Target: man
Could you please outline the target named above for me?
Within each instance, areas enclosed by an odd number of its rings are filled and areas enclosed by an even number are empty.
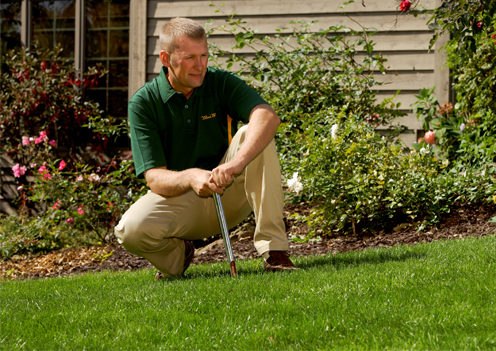
[[[220,233],[212,192],[221,194],[228,228],[232,228],[246,218],[253,210],[256,223],[254,242],[256,249],[265,259],[264,265],[266,270],[272,271],[297,269],[287,255],[288,246],[282,214],[283,202],[280,167],[273,139],[280,121],[273,109],[252,89],[243,81],[232,73],[208,67],[208,46],[204,28],[188,18],[175,18],[164,26],[160,35],[161,48],[160,59],[163,65],[160,75],[136,92],[129,102],[129,114],[132,148],[137,176],[145,178],[151,190],[125,212],[114,232],[127,251],[145,258],[158,269],[157,278],[183,274],[194,257],[194,247],[191,241]],[[249,122],[237,131],[238,121]]]

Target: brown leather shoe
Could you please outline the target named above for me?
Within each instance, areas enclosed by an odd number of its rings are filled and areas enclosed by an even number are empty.
[[[289,258],[289,253],[285,251],[269,251],[269,257],[264,263],[264,267],[266,271],[274,272],[278,271],[291,270],[298,270],[298,269]]]
[[[195,248],[193,242],[191,241],[184,240],[185,246],[185,259],[183,267],[183,270],[181,274],[183,274],[190,265],[194,257]],[[155,276],[156,281],[164,278],[163,274],[159,271],[158,271]]]

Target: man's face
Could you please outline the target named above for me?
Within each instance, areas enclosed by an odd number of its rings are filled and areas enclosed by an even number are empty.
[[[200,43],[185,36],[183,36],[177,39],[178,49],[171,54],[161,50],[160,57],[163,65],[169,68],[168,78],[170,83],[174,90],[181,92],[187,96],[193,89],[202,85],[207,70],[208,54],[208,47],[206,39]]]

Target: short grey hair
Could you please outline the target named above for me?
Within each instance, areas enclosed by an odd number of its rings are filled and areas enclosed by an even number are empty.
[[[206,39],[206,33],[204,28],[199,24],[193,20],[186,18],[181,17],[177,17],[172,19],[167,23],[163,26],[159,37],[161,49],[169,53],[175,52],[178,48],[176,41],[180,36],[186,36],[191,39],[200,42]]]

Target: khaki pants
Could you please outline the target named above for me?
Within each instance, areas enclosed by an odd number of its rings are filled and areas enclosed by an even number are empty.
[[[206,238],[220,233],[217,214],[213,198],[200,198],[193,190],[176,197],[164,197],[150,191],[128,209],[115,229],[115,235],[126,250],[146,259],[166,276],[182,274],[185,255],[184,240],[192,240]],[[221,198],[228,228],[232,228],[241,222],[254,210],[256,225],[254,236],[254,245],[260,255],[271,250],[285,251],[289,249],[282,212],[284,202],[281,182],[280,165],[273,140],[245,169],[225,191]],[[248,126],[243,126],[234,137],[221,163],[227,162],[233,158],[244,141]]]

